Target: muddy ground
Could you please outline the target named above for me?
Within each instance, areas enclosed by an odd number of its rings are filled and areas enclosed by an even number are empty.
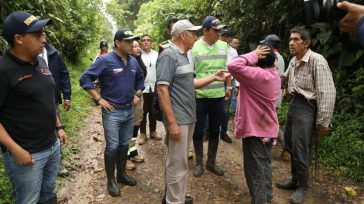
[[[59,185],[57,191],[60,203],[69,204],[87,204],[91,203],[96,204],[126,203],[135,204],[156,204],[161,202],[164,186],[164,174],[165,146],[163,140],[148,140],[146,144],[139,146],[139,153],[145,157],[145,162],[137,165],[136,170],[127,172],[132,176],[137,179],[137,185],[132,187],[128,186],[120,186],[121,192],[121,197],[111,197],[107,192],[105,170],[104,172],[103,154],[104,142],[102,125],[100,111],[99,107],[94,107],[90,113],[89,117],[81,121],[85,126],[79,135],[72,138],[70,142],[74,146],[70,161],[66,161],[66,165],[68,169],[72,169],[70,176],[59,181]],[[193,196],[195,204],[211,204],[250,203],[250,199],[242,167],[243,162],[242,157],[241,140],[233,139],[233,144],[228,144],[220,140],[219,150],[217,158],[217,163],[225,169],[225,176],[219,177],[207,171],[199,178],[193,177],[193,160],[188,160],[189,170],[187,189],[187,194]],[[364,203],[364,196],[358,186],[342,179],[338,179],[327,172],[320,170],[318,175],[311,179],[311,186],[306,204],[349,203]],[[290,165],[289,161],[281,159],[280,154],[281,147],[278,145],[273,148],[272,162],[273,176],[273,183],[290,178]],[[273,192],[274,195],[273,204],[282,204],[289,203],[289,198],[293,191],[287,191],[278,189],[274,187]],[[353,185],[359,191],[359,195],[354,197],[347,196],[343,187]],[[165,133],[162,124],[158,122],[158,133],[164,137]],[[205,161],[206,159],[207,141],[204,147],[205,149]]]

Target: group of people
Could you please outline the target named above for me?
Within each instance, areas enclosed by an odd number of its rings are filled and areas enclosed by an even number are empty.
[[[285,72],[280,77],[279,70],[280,65],[276,44],[278,36],[270,35],[260,42],[254,51],[239,56],[223,36],[230,35],[226,27],[215,16],[207,16],[199,27],[186,20],[178,20],[169,25],[171,37],[159,54],[151,49],[151,39],[150,35],[136,36],[128,29],[120,29],[115,33],[112,51],[100,54],[80,78],[80,84],[101,107],[105,141],[104,157],[108,193],[118,197],[121,193],[117,183],[133,186],[138,182],[126,173],[127,161],[132,158],[139,161],[144,160],[130,144],[131,138],[136,137],[140,128],[140,145],[146,142],[146,119],[148,114],[150,138],[158,140],[162,138],[156,131],[151,105],[157,92],[166,131],[167,154],[165,168],[165,193],[161,203],[193,203],[193,197],[186,196],[187,174],[187,157],[192,141],[195,154],[194,176],[199,177],[207,170],[218,176],[224,175],[224,170],[216,163],[217,151],[221,135],[223,120],[228,101],[233,94],[232,79],[239,83],[236,108],[234,133],[237,138],[241,138],[244,156],[244,171],[251,198],[251,203],[259,204],[273,201],[270,153],[274,139],[278,136],[279,127],[276,110],[282,88],[290,97],[284,136],[284,146],[291,155],[291,169],[292,179],[275,185],[280,189],[295,189],[290,201],[294,203],[303,203],[307,195],[309,181],[310,151],[313,137],[320,137],[330,131],[336,93],[331,71],[324,57],[310,49],[311,38],[309,31],[301,27],[295,27],[290,31],[289,46],[292,57]],[[4,21],[2,35],[11,47],[0,58],[0,142],[7,174],[12,185],[16,203],[58,203],[54,189],[61,158],[60,148],[68,142],[59,114],[58,105],[63,102],[66,111],[70,109],[70,91],[69,81],[62,76],[67,75],[58,52],[52,46],[47,48],[44,27],[50,23],[49,19],[41,20],[26,12],[13,12]],[[363,44],[364,6],[343,2],[337,6],[348,11],[347,15],[340,21],[343,31],[357,34],[358,41]],[[207,117],[209,134],[206,166],[203,165],[203,140]],[[97,78],[100,84],[100,92],[93,83]],[[100,47],[107,46],[107,42],[101,42]],[[53,61],[53,55],[58,56],[58,61]],[[197,35],[202,30],[202,37]]]

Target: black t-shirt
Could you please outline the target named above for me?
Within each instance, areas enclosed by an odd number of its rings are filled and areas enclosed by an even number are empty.
[[[31,153],[38,152],[49,148],[56,142],[55,128],[56,124],[55,97],[55,84],[51,74],[44,60],[39,56],[34,63],[25,62],[10,53],[8,50],[0,59],[0,122],[13,140],[23,148]]]

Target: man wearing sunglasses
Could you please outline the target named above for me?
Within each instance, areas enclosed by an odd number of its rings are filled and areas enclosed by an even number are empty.
[[[44,27],[49,24],[50,19],[43,20],[39,20],[34,16],[28,13],[22,12],[13,12],[4,21],[2,35],[10,45],[10,49],[0,59],[0,145],[4,155],[4,162],[6,170],[13,188],[16,204],[57,203],[56,195],[54,192],[56,179],[60,161],[60,145],[66,144],[67,138],[59,119],[56,114],[55,105],[55,83],[51,73],[48,68],[46,62],[38,55],[42,52],[46,42]],[[59,136],[59,140],[56,136],[56,130]]]

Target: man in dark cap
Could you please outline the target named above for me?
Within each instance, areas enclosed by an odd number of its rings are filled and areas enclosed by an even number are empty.
[[[196,109],[197,119],[196,126],[193,137],[193,141],[196,158],[194,176],[198,177],[202,175],[204,171],[203,164],[203,138],[206,119],[208,116],[209,124],[209,134],[208,157],[206,167],[206,169],[219,176],[223,176],[224,172],[216,163],[216,157],[219,141],[219,131],[221,123],[221,117],[223,113],[224,100],[225,96],[229,97],[231,94],[231,84],[227,84],[228,86],[226,90],[223,81],[216,81],[200,89],[196,89],[196,99],[197,111]],[[226,27],[220,20],[213,16],[207,16],[204,20],[202,26],[203,35],[194,45],[191,51],[190,61],[194,66],[195,73],[197,79],[203,78],[211,75],[219,70],[226,70],[226,66],[228,50],[228,46],[226,42],[219,40],[220,34],[220,30]]]
[[[55,105],[55,83],[45,61],[38,55],[42,52],[46,42],[44,27],[49,24],[50,19],[40,20],[31,14],[23,12],[15,12],[7,16],[3,24],[3,36],[9,44],[10,48],[0,59],[0,145],[4,155],[4,162],[6,170],[13,188],[16,204],[57,203],[57,198],[54,192],[56,179],[60,161],[60,144],[65,145],[67,138],[64,128],[56,114]],[[55,136],[58,131],[59,139]]]
[[[132,186],[136,185],[136,180],[126,174],[125,168],[128,157],[129,142],[133,134],[134,122],[134,116],[133,105],[138,104],[144,88],[144,77],[136,59],[128,54],[132,52],[133,46],[133,40],[139,40],[140,38],[133,35],[131,31],[127,29],[122,29],[117,31],[114,37],[114,43],[115,49],[107,54],[100,56],[83,74],[80,79],[80,84],[102,108],[102,116],[106,146],[104,152],[105,166],[108,182],[108,191],[111,196],[120,196],[120,191],[116,182]],[[101,89],[100,94],[96,89],[93,82],[97,77],[99,79]],[[117,178],[115,181],[115,165],[117,168]]]

